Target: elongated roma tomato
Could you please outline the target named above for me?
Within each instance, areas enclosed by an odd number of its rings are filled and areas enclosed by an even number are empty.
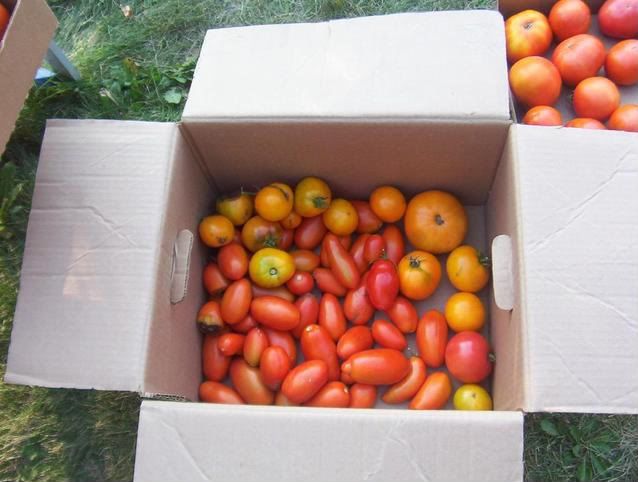
[[[287,374],[290,370],[291,366],[290,359],[284,350],[278,346],[270,346],[265,349],[261,357],[259,368],[262,381],[266,386],[272,390],[277,390]]]
[[[402,296],[397,296],[397,297],[392,305],[386,312],[392,321],[403,334],[412,333],[417,329],[418,317],[416,309],[412,303]]]
[[[281,331],[269,328],[265,326],[262,328],[266,335],[270,346],[278,346],[284,350],[288,356],[290,360],[291,367],[296,364],[297,353],[297,349],[295,341],[293,337],[289,331]]]
[[[308,325],[303,331],[300,338],[301,348],[306,360],[311,360],[316,359],[323,360],[326,364],[328,368],[328,380],[339,380],[340,376],[340,365],[337,356],[337,349],[335,343],[326,329],[319,325]]]
[[[314,279],[310,273],[301,271],[296,271],[293,275],[286,283],[286,287],[295,295],[299,296],[308,293],[313,290],[314,283]]]
[[[214,335],[222,332],[225,328],[225,324],[222,318],[221,309],[219,302],[213,300],[205,303],[200,309],[197,316],[197,325],[201,332]]]
[[[383,223],[379,217],[373,212],[368,202],[359,200],[351,201],[351,203],[357,212],[358,218],[358,222],[356,230],[357,233],[375,233],[380,229]]]
[[[445,352],[448,336],[448,325],[446,320],[442,313],[436,310],[430,310],[423,315],[419,321],[416,332],[416,343],[419,354],[428,367],[440,367],[445,362]]]
[[[340,297],[346,294],[347,290],[337,279],[331,270],[326,268],[316,268],[313,272],[314,279],[319,290],[325,293],[329,293]]]
[[[396,265],[398,265],[405,252],[405,242],[400,229],[395,225],[391,224],[386,227],[382,233],[382,237],[384,238],[386,246],[385,247],[387,258],[392,261]]]
[[[331,233],[327,233],[324,239],[323,246],[326,250],[331,269],[340,284],[349,289],[353,289],[358,286],[360,279],[360,274],[355,263],[350,254],[343,246],[337,237]]]
[[[246,334],[253,328],[258,325],[249,313],[241,322],[232,325],[232,330],[237,333]]]
[[[416,394],[423,384],[426,379],[426,368],[425,364],[421,358],[412,356],[410,360],[411,369],[404,379],[393,385],[386,391],[382,398],[385,403],[392,404],[396,404],[404,402],[412,398]]]
[[[300,318],[300,314],[298,309],[293,303],[277,297],[271,296],[263,296],[253,300],[250,307],[250,312],[252,316],[256,321],[276,330],[289,330],[294,328],[298,325]]]
[[[218,337],[210,335],[206,335],[204,338],[202,350],[202,359],[203,373],[206,380],[215,381],[221,381],[226,377],[230,363],[231,358],[223,355],[218,346]]]
[[[370,234],[362,234],[357,238],[353,244],[350,249],[350,253],[354,262],[358,269],[361,274],[367,270],[368,264],[366,261],[364,256],[365,252],[365,245]]]
[[[407,347],[407,341],[405,337],[397,327],[392,323],[386,320],[375,320],[372,325],[372,336],[376,343],[385,348],[391,348],[395,350],[402,351]]]
[[[300,404],[305,402],[312,398],[328,381],[328,368],[326,364],[323,360],[311,360],[301,363],[290,371],[284,380],[281,389],[282,392],[291,402]]]
[[[223,292],[229,286],[229,281],[221,272],[219,267],[216,263],[212,262],[206,265],[203,272],[203,281],[206,291],[211,295],[216,295]]]
[[[320,300],[318,324],[326,329],[332,339],[336,342],[345,333],[347,326],[345,315],[337,297],[330,293],[325,293]]]
[[[242,245],[235,243],[230,243],[220,248],[217,257],[217,261],[222,274],[227,278],[234,281],[238,280],[244,277],[248,269],[248,257],[246,251]]]
[[[365,261],[369,264],[377,260],[378,259],[382,259],[385,255],[385,241],[382,236],[377,234],[373,234],[368,237],[364,249],[364,257]]]
[[[319,266],[319,258],[313,251],[301,249],[290,253],[292,257],[297,271],[311,272]]]
[[[221,352],[226,356],[231,356],[242,353],[242,351],[245,339],[245,336],[240,334],[234,333],[225,333],[219,337],[218,342],[218,347]]]
[[[436,372],[427,376],[424,383],[409,404],[409,409],[426,410],[439,409],[444,407],[451,395],[452,391],[452,385],[449,376],[444,372]]]
[[[274,394],[263,382],[258,368],[251,367],[241,358],[235,358],[232,362],[230,368],[230,378],[235,389],[246,403],[261,405],[271,405],[274,400]]]
[[[355,382],[374,385],[390,385],[398,382],[408,374],[410,369],[410,363],[400,351],[385,348],[362,351],[355,354],[342,364],[342,371],[350,375]]]
[[[227,289],[222,297],[221,306],[221,315],[225,322],[232,325],[243,320],[249,312],[252,299],[252,289],[250,281],[246,279],[242,279],[232,283]]]
[[[257,298],[265,296],[273,296],[278,297],[291,302],[295,302],[295,297],[285,286],[281,286],[273,288],[263,288],[253,283],[252,290],[253,298]]]
[[[350,388],[350,408],[373,408],[376,402],[377,392],[376,386],[372,385],[354,383]]]
[[[255,327],[248,332],[245,339],[243,353],[243,358],[250,366],[255,367],[259,366],[260,360],[263,353],[269,345],[269,341],[264,331],[260,327]]]
[[[301,296],[295,303],[300,313],[300,321],[298,325],[290,331],[295,338],[300,338],[304,328],[309,325],[317,323],[319,311],[319,302],[317,298],[314,294],[308,293],[308,294]]]
[[[237,392],[233,389],[219,382],[205,381],[199,386],[199,397],[201,401],[211,403],[234,404],[244,404],[244,402]]]
[[[303,405],[313,407],[340,408],[345,408],[349,406],[350,402],[350,395],[348,387],[343,383],[339,381],[331,381],[325,385],[309,400]]]
[[[317,217],[304,218],[301,223],[296,229],[294,235],[294,243],[298,249],[313,250],[320,244],[327,231],[321,216],[315,216]]]
[[[339,339],[336,350],[338,355],[342,360],[346,360],[356,353],[371,349],[374,343],[373,337],[369,327],[365,326],[354,326],[346,331]]]
[[[300,405],[291,401],[280,391],[278,391],[275,397],[275,405],[280,406],[297,406]]]
[[[348,291],[345,297],[343,309],[346,317],[353,325],[362,325],[367,323],[374,314],[375,310],[367,296],[365,284],[362,282],[356,289]]]
[[[399,291],[399,277],[395,265],[389,260],[382,259],[374,262],[366,276],[366,288],[369,299],[373,307],[380,310],[386,310],[390,308],[395,301]]]

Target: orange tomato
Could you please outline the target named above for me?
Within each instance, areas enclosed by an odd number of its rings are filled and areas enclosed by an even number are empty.
[[[272,390],[277,390],[288,373],[291,368],[291,363],[285,351],[280,346],[269,346],[262,353],[260,361],[259,370],[263,383]]]
[[[328,368],[326,364],[323,360],[310,360],[302,363],[291,370],[285,378],[280,391],[292,402],[300,404],[309,400],[328,382]]]
[[[204,381],[199,388],[199,397],[202,402],[230,404],[244,404],[244,402],[235,390],[221,383],[210,381]]]
[[[436,372],[426,377],[425,381],[419,390],[409,404],[409,409],[425,410],[438,409],[443,408],[451,396],[452,386],[449,376],[444,372]]]
[[[445,317],[450,328],[456,332],[467,331],[480,331],[485,322],[486,312],[482,302],[475,294],[464,292],[457,292],[448,299],[445,306]]]
[[[253,195],[242,193],[238,195],[227,197],[221,197],[216,200],[216,209],[218,213],[226,217],[236,226],[240,226],[247,222],[252,217],[254,205],[253,200]]]
[[[297,213],[304,217],[312,217],[317,216],[327,210],[332,200],[332,194],[330,188],[325,181],[315,177],[306,177],[296,185],[294,197],[294,208]]]
[[[257,214],[267,221],[275,222],[284,220],[289,215],[293,208],[293,191],[288,185],[277,182],[269,185],[259,190],[255,198],[254,203]]]
[[[609,129],[634,132],[638,132],[638,105],[634,104],[629,104],[621,106],[612,113],[608,123]]]
[[[392,404],[396,404],[404,402],[410,399],[416,394],[423,384],[426,379],[426,366],[421,358],[414,356],[409,359],[410,363],[410,370],[404,379],[393,385],[386,391],[382,398],[385,403]]]
[[[413,251],[402,258],[398,266],[399,282],[400,291],[405,296],[413,300],[424,300],[431,296],[435,291],[439,284],[441,276],[441,267],[437,258],[428,252],[422,251]]]
[[[442,313],[436,310],[430,310],[423,315],[419,321],[416,331],[416,342],[418,353],[425,362],[427,366],[435,368],[443,365],[445,358],[445,350],[447,345],[448,331],[448,325]]]
[[[227,278],[234,281],[243,278],[248,270],[248,257],[246,252],[242,245],[235,243],[230,243],[220,248],[217,255],[217,260],[221,273]]]
[[[405,229],[407,237],[415,248],[435,254],[448,253],[461,244],[467,232],[468,222],[465,210],[457,198],[446,192],[434,190],[423,192],[415,196],[408,204],[405,217]]]
[[[218,334],[224,330],[225,326],[221,313],[220,305],[218,301],[212,300],[204,304],[200,309],[197,316],[197,323],[199,328],[203,333]]]
[[[574,91],[573,98],[573,106],[576,113],[579,117],[593,118],[602,122],[608,118],[620,105],[620,93],[614,83],[608,79],[603,77],[591,77],[580,82]]]
[[[354,382],[372,385],[390,385],[398,382],[406,376],[410,370],[410,362],[401,352],[393,349],[383,348],[367,350],[356,353],[346,360],[341,366],[342,372],[350,376]]]
[[[286,230],[293,230],[300,225],[302,221],[302,217],[297,213],[293,209],[284,219],[280,221],[281,226]]]
[[[219,350],[218,343],[218,336],[206,335],[204,337],[202,348],[202,365],[204,377],[206,380],[215,381],[221,381],[226,377],[230,363],[231,358],[226,356]]]
[[[224,216],[220,215],[212,215],[204,218],[199,225],[199,230],[200,238],[204,244],[210,247],[219,247],[231,242],[235,233],[232,222]]]
[[[300,318],[299,309],[291,302],[278,297],[270,296],[263,296],[253,300],[250,307],[250,312],[253,318],[259,323],[276,330],[286,331],[294,328],[298,325]]]
[[[373,322],[371,330],[374,341],[382,347],[402,351],[407,347],[407,341],[405,337],[397,327],[392,323],[386,320],[378,319]]]
[[[546,52],[550,45],[552,40],[552,31],[549,23],[544,14],[534,10],[525,10],[508,18],[505,23],[505,27],[507,58],[509,62],[513,63],[525,57],[542,55]]]
[[[605,60],[605,48],[602,42],[597,37],[587,34],[581,34],[569,38],[563,41],[557,46],[552,55],[552,62],[557,68],[565,84],[573,87],[583,80],[590,77],[595,76],[602,66]]]
[[[338,236],[348,235],[354,232],[358,224],[358,215],[356,210],[350,202],[344,199],[339,198],[333,200],[327,210],[323,213],[322,218],[327,229]]]
[[[511,68],[509,72],[509,78],[510,86],[515,97],[523,104],[528,107],[532,107],[542,105],[550,106],[556,103],[560,95],[562,83],[562,79],[558,70],[554,64],[545,58],[536,56],[524,58],[516,62]]]
[[[266,247],[279,247],[283,236],[283,231],[279,223],[270,222],[258,216],[254,216],[247,221],[244,225],[241,232],[241,240],[244,245],[249,251],[254,252]]]
[[[205,266],[203,273],[203,283],[206,290],[210,295],[216,295],[221,293],[228,287],[229,283],[228,279],[225,278],[217,264],[212,261]]]
[[[255,367],[259,366],[261,357],[266,348],[269,346],[269,340],[264,331],[258,327],[254,327],[246,335],[243,350],[243,358],[249,365]]]
[[[330,293],[324,293],[320,300],[319,311],[318,324],[326,329],[332,339],[336,342],[345,333],[347,325],[346,319],[341,305],[336,296]]]
[[[453,286],[460,291],[473,292],[477,292],[484,288],[489,280],[490,274],[490,262],[489,257],[480,252],[478,249],[468,245],[463,245],[453,250],[448,257],[446,263],[446,269],[448,277]]]
[[[297,271],[307,272],[311,272],[319,266],[319,257],[313,252],[309,250],[300,249],[290,253],[292,257]]]
[[[530,125],[553,126],[558,126],[563,124],[562,116],[558,110],[549,106],[537,106],[530,109],[523,118],[522,123]]]
[[[244,401],[250,404],[267,405],[271,405],[274,400],[274,394],[264,383],[262,379],[258,368],[251,367],[242,358],[235,358],[230,365],[230,378],[235,389]]]
[[[605,71],[608,78],[618,85],[628,86],[638,83],[638,40],[634,39],[629,39],[620,42],[613,46],[608,52],[605,61]]]
[[[221,305],[221,314],[224,321],[230,325],[241,322],[247,315],[250,308],[252,297],[252,289],[250,281],[246,279],[242,279],[232,283],[225,292],[222,298]]]
[[[390,186],[382,186],[377,188],[371,193],[369,201],[371,209],[376,216],[383,221],[389,223],[393,223],[399,221],[404,215],[406,207],[406,201],[404,196],[397,188]]]
[[[309,400],[303,405],[307,406],[314,407],[339,408],[345,408],[349,406],[350,402],[350,395],[348,387],[340,381],[331,381],[325,385]]]
[[[369,327],[361,325],[349,328],[339,339],[336,347],[337,355],[343,360],[345,360],[356,353],[373,348],[374,341]]]
[[[561,41],[579,34],[583,34],[588,32],[591,21],[591,12],[587,4],[581,0],[560,0],[555,3],[550,12],[548,18],[550,26],[557,41]]]
[[[350,403],[349,408],[373,408],[376,402],[377,390],[375,386],[355,383],[350,388]]]
[[[297,349],[295,341],[293,337],[289,331],[276,330],[265,326],[262,328],[268,339],[270,346],[277,346],[283,349],[290,361],[291,367],[296,364],[297,354]]]
[[[328,380],[338,380],[340,377],[340,368],[339,361],[337,357],[337,348],[328,331],[320,325],[314,324],[306,327],[303,331],[300,338],[301,349],[305,359],[310,360],[316,359],[325,361],[328,368]]]
[[[412,302],[398,295],[390,308],[386,310],[386,312],[392,321],[402,333],[406,334],[408,333],[412,333],[416,330],[418,321],[418,316],[415,308]]]
[[[322,242],[323,238],[327,231],[326,227],[321,216],[315,216],[317,217],[303,219],[300,225],[296,229],[294,233],[294,243],[298,249],[313,250]]]
[[[218,348],[224,356],[232,356],[237,354],[241,354],[244,346],[245,336],[237,333],[225,333],[219,337],[218,342]]]
[[[358,221],[356,232],[362,234],[367,233],[369,234],[377,232],[381,227],[383,223],[372,210],[368,202],[359,200],[355,200],[350,202],[357,211]]]
[[[271,248],[262,248],[251,257],[249,265],[249,272],[251,280],[256,284],[263,288],[275,288],[284,284],[294,275],[294,260],[287,252],[279,249]]]
[[[297,299],[295,303],[300,313],[300,320],[298,325],[290,331],[295,338],[299,338],[303,332],[303,329],[309,325],[314,324],[317,322],[319,310],[319,303],[316,296],[314,294],[308,293]]]
[[[576,118],[571,120],[565,124],[566,127],[604,130],[606,129],[605,125],[599,121],[595,119],[587,118]]]

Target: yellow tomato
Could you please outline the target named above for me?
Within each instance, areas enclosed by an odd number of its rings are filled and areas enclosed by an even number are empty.
[[[221,197],[217,199],[216,208],[218,213],[226,217],[236,226],[241,226],[253,215],[253,196],[249,194],[243,193],[239,195],[228,197]]]
[[[235,234],[234,226],[230,220],[224,216],[220,215],[206,216],[200,223],[199,228],[200,237],[203,243],[210,247],[219,247],[229,243],[232,241]]]
[[[492,400],[488,392],[480,386],[475,384],[465,384],[458,388],[455,393],[453,399],[453,404],[456,410],[492,410]]]
[[[490,276],[490,262],[489,257],[483,254],[474,247],[467,245],[456,247],[447,258],[446,269],[450,281],[454,287],[461,291],[470,292],[477,292],[484,288],[488,281]]]
[[[250,277],[254,283],[263,288],[274,288],[280,286],[288,281],[293,276],[295,269],[294,259],[285,251],[273,248],[263,248],[256,252],[252,257],[249,264],[249,271]]]
[[[289,230],[297,228],[302,222],[302,217],[298,213],[293,210],[284,219],[280,221],[281,226],[285,229]]]
[[[332,195],[330,188],[326,182],[316,177],[306,177],[299,182],[295,188],[294,203],[294,208],[297,213],[304,217],[313,217],[318,215],[327,210],[331,203]]]
[[[329,208],[323,214],[323,222],[327,229],[337,236],[344,236],[349,235],[355,231],[358,224],[358,215],[356,210],[350,202],[344,199],[339,198],[332,201]]]
[[[293,208],[293,191],[288,185],[281,183],[273,183],[259,190],[255,198],[255,209],[262,218],[273,222],[280,221],[287,217]]]
[[[399,221],[404,215],[406,208],[406,201],[404,196],[397,188],[390,186],[382,186],[375,189],[371,194],[369,200],[372,211],[383,221],[389,223],[393,223]]]
[[[448,322],[449,327],[456,332],[467,331],[479,331],[483,326],[485,322],[486,312],[481,300],[473,293],[461,292],[457,292],[448,299],[445,308],[445,316]]]

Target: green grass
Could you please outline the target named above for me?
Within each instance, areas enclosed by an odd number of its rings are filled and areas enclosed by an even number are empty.
[[[211,27],[304,21],[418,10],[492,8],[495,2],[490,0],[151,0],[130,2],[134,16],[126,18],[115,0],[49,0],[61,23],[57,37],[83,75],[83,80],[77,83],[58,80],[31,92],[3,159],[0,171],[0,376],[4,372],[35,169],[45,118],[111,118],[174,121],[179,119],[192,77],[199,46],[206,29]],[[133,394],[20,387],[0,384],[0,480],[22,481],[43,480],[131,480],[140,397]],[[526,416],[525,437],[526,476],[528,480],[638,480],[638,417],[559,415]]]

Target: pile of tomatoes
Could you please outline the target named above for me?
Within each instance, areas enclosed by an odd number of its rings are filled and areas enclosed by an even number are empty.
[[[316,177],[305,177],[293,188],[283,183],[271,183],[255,193],[244,193],[217,200],[217,214],[203,218],[198,229],[202,242],[216,250],[215,259],[204,268],[203,281],[210,298],[198,312],[198,325],[205,334],[203,345],[203,372],[205,380],[200,387],[200,399],[207,402],[366,408],[375,406],[378,388],[387,386],[380,398],[387,404],[409,403],[409,409],[437,409],[445,407],[453,392],[451,376],[465,384],[456,390],[453,399],[455,408],[482,410],[493,408],[489,393],[479,385],[492,373],[493,359],[488,342],[479,332],[485,324],[486,311],[477,294],[489,281],[488,259],[472,246],[462,245],[469,225],[465,209],[453,195],[440,191],[424,191],[407,202],[403,194],[391,185],[375,188],[367,201],[334,198],[328,184]],[[444,313],[433,308],[419,314],[414,303],[431,297],[439,285],[443,269],[437,255],[447,254],[446,271],[451,283],[459,290],[446,301]],[[413,334],[417,353],[411,353],[407,338]],[[407,253],[401,225],[409,242],[416,249]]]
[[[638,105],[632,104],[621,105],[621,95],[617,86],[632,86],[638,82],[638,0],[607,0],[598,11],[598,22],[601,32],[608,37],[621,40],[607,51],[599,38],[588,33],[592,19],[588,5],[581,0],[559,0],[552,8],[548,17],[535,10],[525,10],[509,18],[505,23],[506,33],[507,57],[511,65],[509,73],[510,86],[514,95],[520,103],[529,108],[522,121],[527,124],[551,126],[562,125],[564,121],[559,111],[553,107],[559,98],[563,84],[572,90],[572,106],[577,117],[564,124],[570,127],[605,129],[605,120],[609,129],[638,132]],[[557,43],[550,60],[542,56],[548,53],[554,38]],[[606,77],[598,73],[604,66]]]

